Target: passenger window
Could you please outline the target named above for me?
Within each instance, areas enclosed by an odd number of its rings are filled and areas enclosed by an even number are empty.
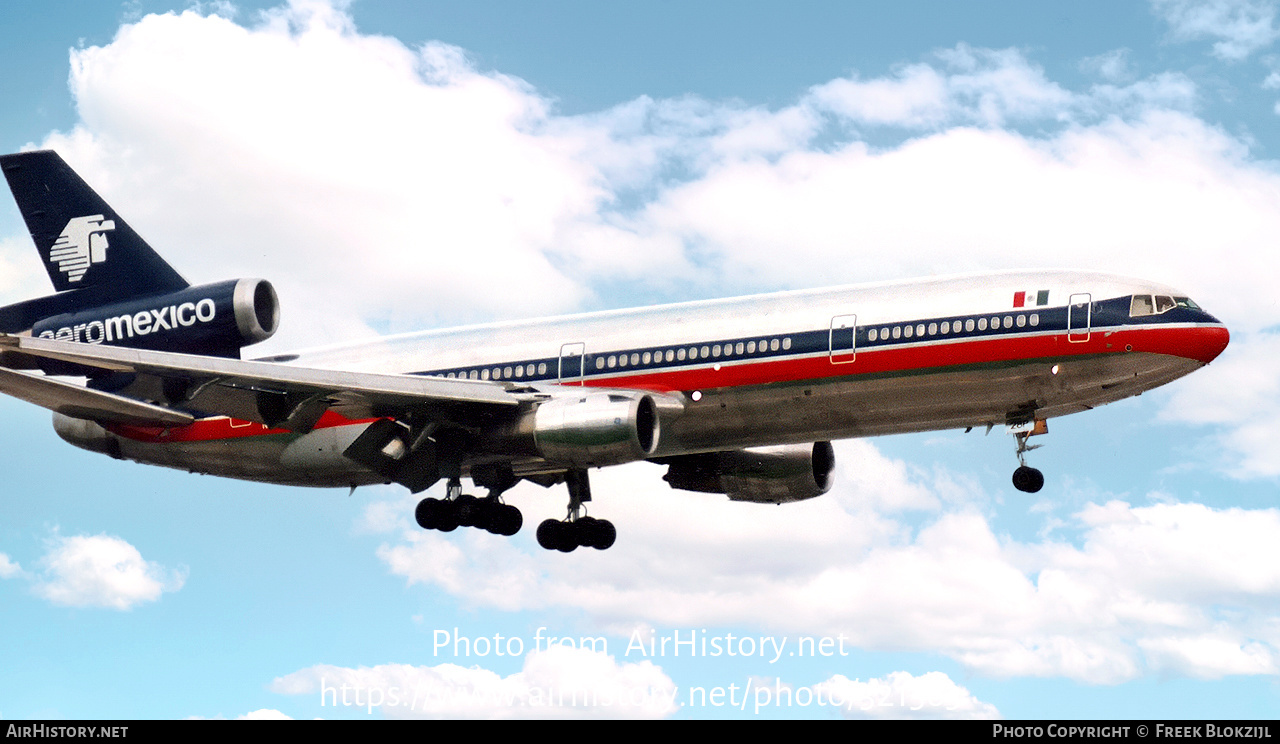
[[[1016,323],[1019,328],[1025,327],[1026,323],[1026,316],[1021,314],[1016,317]]]
[[[936,335],[937,331],[937,323],[930,323],[928,327],[928,334],[931,336]]]
[[[670,349],[666,351],[665,356],[666,361],[669,362],[673,361],[675,357],[675,352]]]
[[[868,331],[868,337],[869,341],[877,341],[877,330],[873,328]]]
[[[632,366],[639,364],[640,356],[638,353],[632,353],[631,355],[630,362]]]
[[[950,333],[950,325],[949,321],[945,321],[941,323],[940,332],[945,335]]]
[[[650,352],[644,352],[642,357],[643,363],[647,365],[650,364],[652,357]]]
[[[736,345],[736,353],[740,355],[744,353],[744,343],[739,341]]]
[[[914,329],[909,325],[905,327],[903,334],[906,338],[912,338]]]
[[[546,363],[540,363],[538,366],[538,375],[545,375],[546,373],[547,367]]]
[[[978,319],[977,324],[978,330],[983,331],[987,330],[987,319],[984,317]]]
[[[721,345],[717,344],[712,347],[712,353],[713,357],[717,358],[721,356]]]
[[[900,338],[902,332],[901,327],[895,326],[892,330],[892,338],[896,339]]]
[[[972,319],[967,319],[965,322],[965,330],[970,332],[974,330],[975,326],[975,321]]]
[[[1029,322],[1032,327],[1038,326],[1039,322],[1039,317],[1037,313],[1030,314]]]
[[[754,354],[756,349],[756,345],[755,341],[747,342],[747,353]]]
[[[780,348],[780,341],[777,339],[772,339],[770,342],[770,351],[778,351]]]
[[[789,350],[791,347],[791,339],[788,337],[784,337],[782,344],[782,348],[785,350]]]

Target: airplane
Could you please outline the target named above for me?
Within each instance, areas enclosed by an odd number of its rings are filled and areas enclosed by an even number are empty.
[[[538,544],[549,550],[608,549],[618,534],[611,521],[588,516],[590,469],[641,461],[660,463],[672,488],[727,495],[730,500],[779,504],[817,497],[832,488],[833,439],[1004,425],[1016,438],[1015,488],[1032,494],[1044,487],[1044,474],[1026,463],[1030,437],[1047,432],[1047,419],[1084,411],[1164,385],[1213,361],[1228,345],[1229,329],[1177,289],[1143,280],[1077,271],[1003,272],[815,289],[437,330],[245,360],[242,349],[270,337],[279,326],[280,304],[269,281],[245,278],[192,287],[52,150],[0,156],[3,172],[57,292],[0,309],[0,391],[54,411],[54,430],[71,444],[116,458],[241,479],[302,486],[343,487],[395,482],[418,494],[443,479],[446,497],[421,499],[414,514],[421,528],[447,531],[466,525],[512,536],[524,519],[501,495],[523,479],[548,487],[564,482],[570,495],[564,520],[545,520],[537,529]],[[483,498],[462,493],[462,477],[488,492]]]

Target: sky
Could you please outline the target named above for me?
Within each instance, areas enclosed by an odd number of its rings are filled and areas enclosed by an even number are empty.
[[[1231,328],[1232,344],[1209,368],[1139,397],[1055,421],[1030,460],[1047,475],[1040,494],[1013,491],[1014,440],[1000,432],[948,432],[837,442],[836,486],[821,498],[774,508],[668,489],[658,466],[642,463],[593,472],[594,515],[614,521],[620,536],[611,550],[552,554],[537,547],[530,525],[563,512],[563,492],[523,483],[508,494],[528,526],[510,540],[471,530],[424,532],[411,519],[415,498],[396,486],[321,491],[224,480],[111,460],[61,443],[42,408],[0,399],[0,718],[1264,718],[1280,713],[1280,373],[1280,309],[1274,289],[1280,257],[1280,2],[1267,0],[1040,3],[488,2],[67,2],[0,5],[10,40],[0,51],[0,150],[54,148],[192,283],[261,276],[275,283],[284,306],[280,332],[252,355],[463,323],[960,272],[1067,267],[1138,276],[1180,288]],[[11,200],[0,202],[0,304],[48,294],[50,285]]]

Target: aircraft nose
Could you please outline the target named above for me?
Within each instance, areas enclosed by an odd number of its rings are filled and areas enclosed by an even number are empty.
[[[1230,334],[1226,326],[1212,316],[1206,315],[1207,322],[1214,324],[1195,327],[1186,329],[1183,356],[1197,360],[1207,364],[1219,356],[1229,344]]]

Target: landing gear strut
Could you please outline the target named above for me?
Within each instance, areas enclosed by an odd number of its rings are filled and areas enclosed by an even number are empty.
[[[1032,431],[1015,433],[1018,444],[1017,455],[1020,465],[1013,473],[1012,482],[1015,488],[1023,492],[1032,493],[1040,491],[1044,484],[1044,476],[1040,470],[1027,466],[1025,460],[1025,453],[1043,445],[1027,445],[1027,438],[1036,432]]]
[[[566,519],[560,521],[549,519],[542,522],[537,529],[537,540],[544,549],[571,552],[580,546],[604,550],[612,546],[616,539],[616,530],[613,524],[607,520],[593,518],[583,514],[583,503],[591,500],[588,474],[586,470],[571,470],[566,473],[566,482],[570,495]]]

